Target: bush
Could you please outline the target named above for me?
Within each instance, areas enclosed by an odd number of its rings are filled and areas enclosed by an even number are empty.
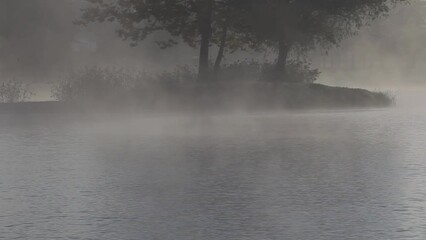
[[[58,84],[53,86],[52,91],[52,96],[58,100],[62,101],[85,100],[97,100],[113,99],[125,96],[136,80],[136,75],[122,69],[112,68],[91,67],[87,67],[78,72],[72,71],[67,78],[59,82]]]
[[[164,71],[155,75],[148,74],[144,72],[139,72],[116,68],[95,67],[87,67],[79,71],[72,71],[69,76],[52,87],[52,96],[60,101],[76,101],[105,102],[110,103],[128,101],[134,101],[147,103],[160,102],[167,98],[179,95],[185,95],[184,91],[190,91],[191,86],[196,87],[197,73],[195,69],[186,65],[177,67],[171,71]],[[235,62],[224,66],[216,77],[219,82],[228,82],[247,81],[272,81],[271,75],[274,66],[271,63],[261,64],[253,60],[245,60]],[[290,62],[288,66],[285,78],[286,82],[309,83],[314,82],[319,74],[318,70],[311,70],[308,64],[297,62]]]
[[[10,103],[21,102],[27,100],[33,95],[29,90],[29,85],[15,80],[9,80],[0,84],[0,102],[3,103]]]
[[[221,69],[219,74],[217,78],[222,81],[255,81],[259,79],[260,77],[261,72],[262,68],[262,64],[259,63],[253,60],[249,60],[245,59],[247,60],[232,62],[234,63],[224,65]]]
[[[318,78],[321,72],[317,69],[312,69],[309,63],[302,61],[298,61],[292,60],[287,63],[284,76],[279,76],[275,68],[275,64],[266,63],[262,66],[260,80],[263,81],[278,81],[290,83],[314,83]]]
[[[86,68],[78,72],[73,72],[64,80],[53,87],[52,95],[61,101],[70,101],[80,103],[93,107],[111,107],[123,110],[127,109],[133,111],[134,107],[147,110],[166,110],[181,109],[186,110],[230,108],[265,109],[316,107],[375,106],[388,106],[392,101],[387,95],[363,90],[332,87],[316,84],[292,84],[282,81],[278,84],[256,81],[257,80],[269,81],[274,80],[265,75],[272,71],[272,64],[259,64],[253,61],[243,61],[228,65],[223,69],[220,81],[216,82],[196,82],[196,71],[188,66],[178,67],[172,71],[167,71],[154,75],[120,69],[112,69],[96,67]],[[309,83],[315,81],[319,71],[310,69],[307,65],[299,63],[291,63],[287,69],[288,73],[286,81]],[[231,80],[241,80],[240,76],[245,76],[244,80],[254,80],[251,82],[240,82]]]
[[[164,71],[156,75],[156,76],[152,82],[160,85],[165,88],[172,88],[184,83],[195,82],[197,79],[197,72],[192,68],[187,65],[182,65],[184,66],[178,66],[174,69],[171,71]]]
[[[237,80],[252,81],[278,81],[290,83],[311,83],[315,82],[318,78],[320,73],[318,69],[312,69],[309,63],[302,61],[297,61],[293,60],[288,62],[286,67],[285,76],[278,76],[277,72],[275,69],[275,63],[269,63],[269,62],[262,64],[254,60],[244,60],[242,61],[237,61],[233,63],[229,64],[223,66],[218,75],[216,80],[223,81],[233,81]]]
[[[69,74],[67,78],[54,85],[51,91],[54,98],[60,101],[79,101],[83,100],[98,101],[116,101],[120,99],[124,101],[135,98],[144,99],[148,96],[154,95],[156,91],[172,91],[185,82],[194,82],[196,79],[196,71],[187,66],[180,66],[171,71],[164,71],[154,76],[146,73],[117,68],[87,67],[80,71],[74,71]]]

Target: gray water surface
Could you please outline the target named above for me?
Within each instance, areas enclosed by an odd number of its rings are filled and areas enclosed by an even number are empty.
[[[426,114],[422,112],[386,109],[362,111],[333,111],[294,113],[233,114],[210,116],[134,116],[126,118],[105,117],[96,120],[80,116],[61,116],[53,114],[1,115],[0,122],[0,239],[94,239],[105,240],[156,239],[160,240],[193,239],[316,239],[426,239]]]

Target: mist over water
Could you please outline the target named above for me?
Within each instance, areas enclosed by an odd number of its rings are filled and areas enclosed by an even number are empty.
[[[163,51],[155,42],[164,32],[157,33],[133,48],[116,36],[117,24],[95,24],[83,27],[72,23],[81,16],[80,8],[87,6],[87,2],[78,0],[0,0],[0,84],[11,80],[31,84],[32,94],[28,101],[55,101],[51,88],[76,71],[76,91],[74,107],[65,102],[0,104],[0,239],[97,239],[102,240],[171,239],[243,239],[247,240],[272,239],[340,240],[347,239],[426,239],[426,117],[424,77],[425,73],[425,10],[423,1],[415,1],[392,10],[388,18],[381,18],[361,30],[358,35],[343,41],[338,48],[307,51],[306,56],[290,53],[290,60],[306,57],[321,73],[317,82],[334,86],[357,87],[386,92],[395,99],[395,106],[387,108],[364,108],[363,98],[373,99],[384,94],[343,88],[337,89],[319,85],[312,92],[309,84],[280,85],[261,82],[221,82],[217,85],[181,82],[183,73],[163,72],[185,64],[191,69],[196,67],[199,50],[180,44]],[[229,64],[237,60],[274,61],[277,54],[270,49],[266,52],[246,51],[226,52],[223,64]],[[165,78],[159,84],[136,84],[138,74],[144,72]],[[322,99],[361,104],[346,110],[315,103]],[[293,100],[309,110],[282,110],[279,100]],[[212,58],[217,54],[217,46],[210,46]],[[176,75],[179,82],[167,82]],[[324,107],[318,110],[311,109],[309,105]],[[188,76],[196,78],[193,72],[187,71]],[[62,90],[68,87],[65,80]]]
[[[426,222],[425,199],[426,170],[424,161],[426,137],[425,112],[393,109],[345,111],[281,112],[200,116],[137,116],[96,119],[78,116],[31,115],[20,118],[10,115],[2,115],[0,122],[0,236],[6,239],[55,239],[59,238],[82,239],[307,239],[424,239]]]

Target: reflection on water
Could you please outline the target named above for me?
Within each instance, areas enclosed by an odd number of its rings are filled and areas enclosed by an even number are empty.
[[[349,112],[319,112],[275,114],[227,115],[208,117],[132,117],[125,120],[107,119],[103,121],[52,115],[48,116],[36,115],[21,117],[3,115],[0,121],[0,238],[11,239],[190,239],[426,239],[426,127],[425,116],[415,112],[401,114],[395,109]]]

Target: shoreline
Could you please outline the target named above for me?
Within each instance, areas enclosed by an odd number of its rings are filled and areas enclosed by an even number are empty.
[[[319,84],[299,84],[265,83],[258,82],[241,84],[229,83],[212,83],[179,85],[174,89],[169,91],[163,90],[142,100],[129,98],[122,101],[101,101],[85,100],[65,102],[61,101],[50,101],[7,103],[0,103],[0,113],[71,113],[112,112],[161,112],[165,111],[188,112],[228,111],[239,110],[245,111],[280,110],[310,110],[382,108],[389,107],[395,104],[395,100],[390,96],[381,92],[375,92],[359,88],[336,87]]]

